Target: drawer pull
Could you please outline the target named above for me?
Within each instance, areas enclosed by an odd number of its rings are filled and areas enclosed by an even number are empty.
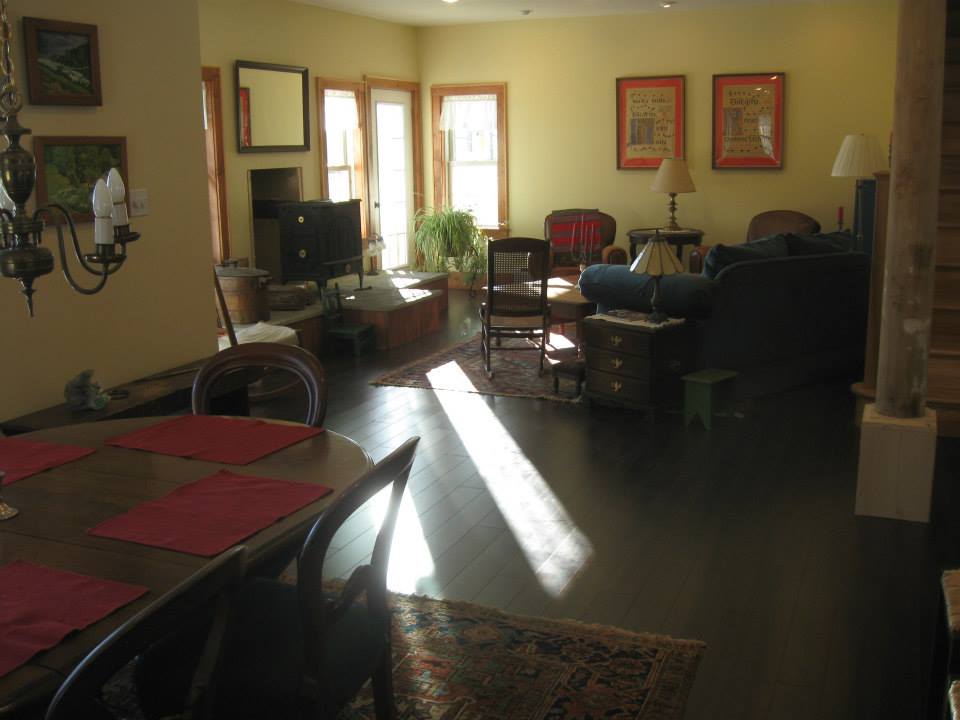
[[[618,381],[611,381],[610,385],[612,392],[617,393],[622,389],[622,384]]]
[[[622,367],[623,363],[622,359],[618,358],[614,358],[610,361],[614,369],[618,369]]]
[[[301,259],[306,259],[307,255],[307,251],[304,249],[300,249],[298,252],[298,257]]]
[[[303,224],[305,221],[305,220],[304,216],[300,215],[302,216],[298,216],[298,222],[299,224]]]
[[[610,338],[611,342],[614,346],[618,346],[622,343],[623,339],[620,335],[615,335]]]

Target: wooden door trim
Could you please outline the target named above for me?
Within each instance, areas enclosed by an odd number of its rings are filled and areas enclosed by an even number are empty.
[[[217,168],[218,198],[220,218],[220,258],[214,258],[215,261],[221,261],[230,257],[229,227],[227,209],[227,197],[225,175],[225,159],[223,137],[222,88],[220,67],[201,66],[201,76],[203,82],[215,86],[216,90],[212,97],[215,119],[213,131],[215,160]]]

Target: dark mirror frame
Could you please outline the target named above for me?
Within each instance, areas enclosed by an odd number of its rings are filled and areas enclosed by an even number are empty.
[[[235,104],[237,139],[237,148],[240,153],[296,151],[305,151],[310,149],[309,117],[309,92],[308,71],[306,67],[284,65],[250,61],[236,60],[234,74],[235,88]],[[242,123],[240,97],[240,69],[251,69],[264,70],[301,74],[303,121],[303,144],[269,146],[265,145],[257,146],[243,146],[242,141]]]

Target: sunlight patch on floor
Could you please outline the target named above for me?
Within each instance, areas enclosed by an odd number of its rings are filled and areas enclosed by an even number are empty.
[[[524,553],[528,563],[545,591],[552,596],[559,597],[577,574],[586,567],[593,554],[593,548],[588,538],[579,530],[547,483],[479,395],[462,392],[438,391],[436,395],[460,440],[487,486],[507,524]],[[472,384],[456,362],[450,362],[427,373],[431,383],[450,387],[456,385],[472,389]]]
[[[397,519],[391,551],[388,571],[387,584],[389,590],[402,593],[415,593],[418,580],[431,576],[434,570],[433,560],[422,530],[412,496],[409,489],[404,494]],[[387,487],[370,500],[371,525],[379,529],[389,503],[391,488]]]

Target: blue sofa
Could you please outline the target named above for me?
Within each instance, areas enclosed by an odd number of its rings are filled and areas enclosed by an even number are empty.
[[[854,379],[862,375],[871,258],[864,253],[847,251],[834,236],[775,236],[777,240],[766,247],[716,246],[708,254],[703,275],[681,274],[660,279],[661,308],[671,316],[688,318],[697,337],[699,367],[738,370],[738,395],[746,397],[777,392],[819,380],[842,377]],[[631,273],[625,265],[596,265],[587,268],[580,277],[581,294],[598,304],[598,310],[623,308],[649,312],[653,283],[648,276]]]

